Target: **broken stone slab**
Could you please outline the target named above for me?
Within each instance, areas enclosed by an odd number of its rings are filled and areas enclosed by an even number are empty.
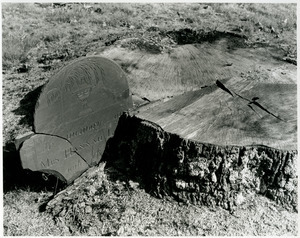
[[[44,87],[37,101],[34,114],[34,135],[26,141],[23,141],[27,138],[19,138],[16,142],[17,148],[23,142],[20,152],[21,160],[24,167],[36,171],[42,171],[54,174],[68,183],[72,181],[89,167],[98,164],[105,149],[106,143],[109,138],[113,136],[119,118],[122,113],[133,106],[132,100],[126,76],[122,69],[115,63],[111,60],[98,56],[90,56],[75,60],[55,74]],[[49,148],[46,153],[53,154],[46,157],[45,151],[35,148],[37,146],[43,148]],[[55,161],[54,166],[52,161]]]
[[[63,181],[69,183],[78,177],[84,171],[88,169],[89,167],[88,163],[77,153],[75,151],[72,153],[68,152],[74,150],[71,143],[65,139],[56,136],[37,134],[35,134],[24,142],[20,150],[22,161],[22,167],[25,169],[29,169],[33,171],[38,171],[48,173],[54,175]]]

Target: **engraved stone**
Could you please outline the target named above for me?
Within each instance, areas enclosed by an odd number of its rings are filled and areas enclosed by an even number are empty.
[[[61,147],[51,146],[47,153],[39,149],[35,152],[27,152],[36,149],[35,147],[44,147],[48,145],[47,139],[36,139],[36,136],[23,143],[24,148],[20,150],[21,158],[23,165],[27,168],[35,170],[47,170],[56,171],[69,182],[76,178],[76,174],[80,173],[79,170],[86,170],[87,166],[92,166],[98,164],[104,151],[107,140],[113,136],[120,115],[125,111],[132,107],[132,99],[130,94],[127,80],[125,74],[119,66],[111,60],[98,56],[91,56],[76,60],[62,69],[45,85],[37,102],[35,110],[34,121],[34,130],[36,134],[49,135],[54,144]],[[45,153],[53,154],[48,164],[44,157]],[[57,161],[54,167],[50,164],[53,160]],[[63,146],[59,145],[59,141],[64,141]],[[42,161],[46,168],[41,168]],[[86,163],[84,167],[82,160]],[[78,167],[79,160],[81,163]],[[33,155],[33,159],[29,156]],[[63,170],[56,170],[59,168]]]
[[[40,171],[52,174],[56,176],[62,180],[68,183],[78,177],[84,171],[89,167],[87,163],[73,150],[73,146],[66,140],[56,136],[42,135],[37,134],[26,140],[20,150],[20,154],[21,154],[23,158],[29,158],[22,160],[22,167],[25,169],[29,169],[33,171]]]

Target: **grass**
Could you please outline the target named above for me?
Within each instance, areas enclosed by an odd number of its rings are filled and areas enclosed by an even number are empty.
[[[55,236],[70,235],[70,232],[67,230],[60,229],[55,223],[52,217],[44,213],[39,213],[39,200],[51,196],[51,192],[34,192],[29,189],[23,190],[15,190],[4,194],[3,203],[4,201],[3,214],[3,224],[4,234],[8,236],[41,236],[48,235]]]
[[[9,69],[19,62],[30,61],[27,56],[33,48],[54,51],[64,46],[61,42],[71,42],[75,40],[77,44],[67,46],[72,50],[79,51],[78,55],[84,55],[83,49],[88,48],[91,41],[99,39],[106,40],[110,34],[114,34],[115,27],[127,37],[131,35],[138,37],[144,33],[150,26],[158,26],[160,31],[175,30],[187,27],[197,30],[204,29],[208,31],[216,30],[234,30],[241,31],[248,36],[250,41],[256,41],[259,37],[277,44],[283,42],[295,48],[296,26],[296,4],[207,4],[209,8],[203,9],[207,5],[202,3],[174,4],[136,4],[121,3],[115,4],[102,3],[94,4],[70,4],[64,8],[52,8],[49,4],[37,5],[32,3],[20,4],[7,3],[3,5],[3,63],[4,69]],[[271,26],[277,33],[271,35]],[[275,38],[277,34],[281,34],[279,38]],[[101,9],[100,13],[94,10]],[[257,25],[261,24],[261,30]]]
[[[30,122],[26,119],[32,107],[29,101],[19,103],[28,94],[47,82],[57,71],[73,59],[83,56],[124,39],[123,48],[135,47],[146,51],[153,46],[155,54],[166,52],[177,43],[165,36],[166,32],[188,28],[198,32],[230,31],[245,35],[249,46],[260,43],[284,50],[286,56],[296,58],[296,4],[246,4],[182,3],[178,4],[164,3],[155,4],[143,3],[86,3],[68,4],[64,7],[54,6],[49,3],[38,4],[30,3],[2,3],[2,35],[3,143],[3,148],[9,156],[4,155],[3,162],[15,163],[18,159],[15,153],[12,143],[16,136],[32,129]],[[264,198],[258,197],[251,201],[234,217],[222,209],[196,208],[187,204],[177,204],[173,201],[161,200],[152,197],[137,187],[129,192],[124,184],[108,179],[111,187],[120,189],[122,195],[115,194],[115,190],[109,190],[103,194],[101,206],[97,208],[103,220],[101,224],[96,224],[101,220],[90,220],[90,230],[83,231],[76,225],[72,231],[64,226],[58,227],[49,214],[38,211],[45,199],[49,198],[54,190],[53,185],[36,189],[33,181],[26,185],[27,177],[12,165],[8,170],[5,166],[4,179],[11,185],[3,193],[4,235],[61,235],[80,234],[97,235],[102,234],[129,235],[246,235],[269,234],[280,235],[295,235],[297,231],[295,221],[296,214],[284,211]],[[129,83],[136,86],[135,79],[129,77]],[[273,224],[267,223],[273,220]]]

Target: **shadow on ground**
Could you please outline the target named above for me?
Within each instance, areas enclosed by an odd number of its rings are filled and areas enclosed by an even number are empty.
[[[32,191],[53,191],[58,190],[65,185],[64,184],[51,175],[46,175],[40,172],[35,172],[28,170],[24,170],[22,167],[19,152],[12,141],[8,141],[3,147],[3,189],[4,193],[14,190],[19,189],[24,189]],[[13,111],[16,115],[25,115],[19,122],[20,125],[26,125],[33,128],[34,120],[34,112],[36,103],[44,85],[38,87],[24,96],[24,97],[20,102],[20,106]]]
[[[35,128],[33,127],[34,123],[34,116],[35,106],[39,97],[40,94],[44,86],[45,85],[43,85],[36,88],[32,91],[25,95],[23,99],[20,102],[20,106],[16,109],[13,112],[17,115],[24,115],[20,121],[19,122],[20,125],[26,125],[32,127],[30,128]]]
[[[10,191],[21,189],[39,192],[40,191],[57,191],[61,189],[64,185],[64,184],[51,175],[46,175],[40,172],[35,172],[28,170],[24,170],[22,167],[19,153],[16,149],[13,143],[7,143],[3,148],[3,192],[6,193]]]

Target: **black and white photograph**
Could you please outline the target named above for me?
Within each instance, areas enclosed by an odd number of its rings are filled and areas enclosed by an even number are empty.
[[[2,38],[2,202],[2,221],[0,232],[4,236],[208,236],[299,236],[298,224],[297,63],[297,1],[126,1],[26,1],[7,1],[1,3]]]

